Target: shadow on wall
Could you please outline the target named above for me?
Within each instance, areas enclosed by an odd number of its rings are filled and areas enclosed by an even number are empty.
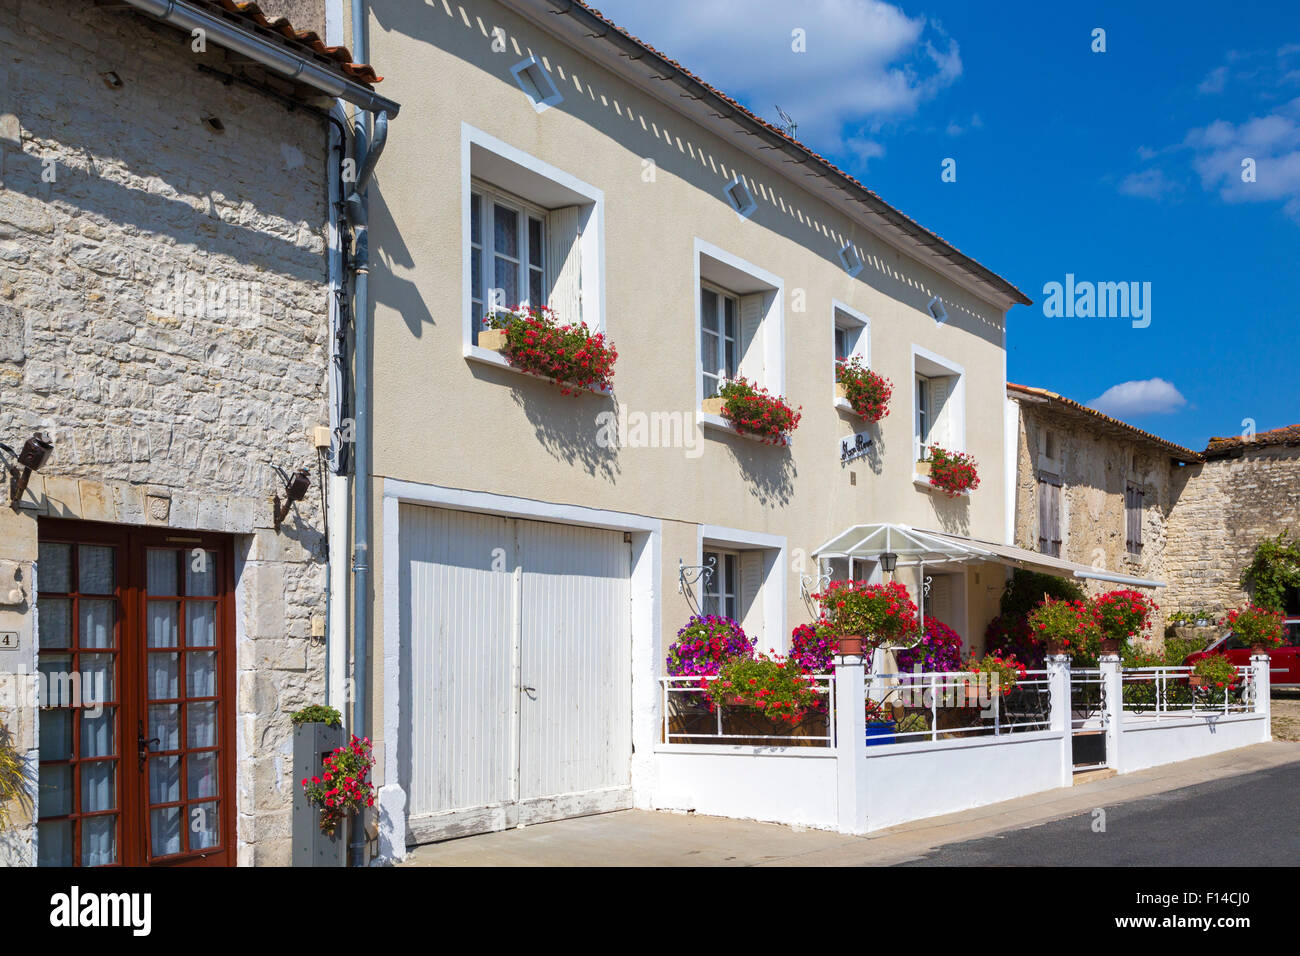
[[[409,274],[415,270],[415,260],[392,216],[380,182],[381,173],[377,171],[368,187],[370,239],[372,246],[370,295],[373,303],[381,302],[401,315],[413,338],[420,338],[426,325],[432,327],[438,325],[416,283],[395,273],[395,269],[403,269]],[[453,325],[460,324],[459,302],[453,309]],[[458,273],[460,266],[460,257],[456,252],[453,267]],[[437,265],[447,267],[447,261],[440,261]]]
[[[844,273],[845,282],[862,281],[890,298],[907,304],[925,316],[931,298],[941,296],[949,313],[947,323],[1001,347],[1004,329],[998,309],[988,305],[975,312],[966,303],[974,297],[953,287],[933,288],[895,267],[903,257],[861,227],[846,234],[824,218],[842,219],[832,202],[815,200],[783,182],[753,159],[734,154],[744,167],[731,166],[732,155],[722,155],[695,139],[703,132],[691,121],[656,103],[644,112],[619,98],[633,92],[622,84],[596,88],[574,70],[590,67],[560,42],[547,40],[544,48],[535,49],[502,26],[503,12],[498,4],[475,0],[412,3],[408,0],[376,0],[370,6],[382,29],[434,44],[515,90],[523,103],[524,94],[516,85],[510,67],[534,54],[564,97],[553,107],[597,130],[609,130],[629,152],[628,177],[642,178],[644,163],[696,186],[713,201],[725,204],[724,189],[737,175],[745,182],[758,206],[750,219],[814,252],[843,273],[839,250],[852,241],[864,266],[855,280]],[[575,151],[568,169],[576,174],[583,157]],[[397,234],[390,218],[382,232],[386,238]],[[493,30],[505,30],[504,50],[497,52],[502,43]],[[634,90],[636,101],[649,100],[648,94]],[[420,91],[425,96],[439,96],[439,90]],[[771,176],[772,182],[760,180],[755,175]],[[593,183],[608,190],[609,183]],[[563,157],[556,164],[566,167]]]
[[[970,500],[968,496],[962,496],[951,498],[941,492],[933,491],[929,493],[932,497],[935,514],[941,530],[947,533],[968,536],[970,529]]]
[[[752,497],[765,507],[776,507],[788,505],[793,496],[794,479],[798,475],[789,447],[767,445],[736,435],[728,435],[719,439],[715,435],[705,439],[725,442]]]

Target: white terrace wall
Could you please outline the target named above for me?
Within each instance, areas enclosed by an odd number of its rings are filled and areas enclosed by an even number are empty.
[[[326,216],[326,130],[323,121],[198,71],[186,37],[128,12],[109,12],[83,0],[0,3],[0,352],[0,439],[19,444],[35,429],[47,429],[57,444],[52,460],[34,479],[19,513],[0,507],[0,559],[15,560],[28,583],[37,557],[37,515],[237,534],[239,833],[242,863],[286,863],[290,860],[291,711],[322,696],[323,648],[310,642],[311,618],[326,613],[318,497],[311,493],[279,536],[270,529],[272,478],[267,459],[307,466],[316,460],[306,430],[328,420],[325,386],[328,354],[323,227]],[[0,629],[20,631],[23,649],[0,657],[11,691],[35,681],[34,595],[27,593],[22,604],[0,606]],[[33,827],[21,812],[0,840],[0,864],[34,862]],[[37,760],[36,711],[15,707],[0,712],[30,760]],[[219,116],[225,132],[212,132],[201,120]],[[122,78],[115,90],[100,77],[108,70]]]

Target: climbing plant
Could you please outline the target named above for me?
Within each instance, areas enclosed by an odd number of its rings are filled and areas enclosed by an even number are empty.
[[[1276,611],[1283,611],[1288,589],[1300,587],[1300,540],[1290,539],[1285,529],[1274,538],[1265,538],[1257,544],[1251,563],[1243,570],[1239,585],[1251,593],[1255,604]]]

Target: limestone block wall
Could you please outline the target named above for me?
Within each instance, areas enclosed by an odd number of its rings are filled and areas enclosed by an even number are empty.
[[[323,698],[323,646],[311,642],[312,618],[326,613],[321,504],[315,486],[280,535],[270,530],[274,476],[267,462],[316,468],[309,427],[327,422],[326,130],[324,121],[239,85],[228,86],[196,68],[200,60],[220,67],[219,52],[196,58],[184,36],[132,14],[107,10],[81,0],[0,3],[0,440],[19,445],[36,428],[55,441],[54,458],[34,480],[17,514],[0,508],[0,559],[16,560],[29,581],[35,569],[37,514],[220,531],[238,536],[239,834],[242,863],[288,863],[290,850],[291,740],[288,712]],[[0,629],[21,632],[23,648],[0,656],[10,693],[0,696],[0,720],[11,724],[30,759],[37,759],[35,711],[11,705],[36,665],[31,594],[21,604],[0,606]],[[32,828],[20,822],[0,840],[0,863],[33,861]]]
[[[1220,612],[1244,602],[1248,596],[1238,585],[1242,569],[1250,563],[1257,542],[1285,530],[1300,536],[1300,449],[1293,446],[1266,446],[1247,449],[1241,458],[1218,458],[1182,469],[1174,475],[1177,503],[1171,516],[1165,559],[1170,586],[1164,599],[1170,608],[1196,609],[1202,606]]]

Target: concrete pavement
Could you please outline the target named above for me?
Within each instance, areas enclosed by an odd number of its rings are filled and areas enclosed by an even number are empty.
[[[1122,776],[1114,776],[960,813],[918,821],[859,837],[779,825],[666,812],[628,811],[586,817],[415,847],[403,866],[811,866],[893,865],[923,859],[940,847],[1032,827],[1172,791],[1300,763],[1300,742],[1274,742]],[[1025,864],[1049,861],[1027,858],[1016,861]]]

